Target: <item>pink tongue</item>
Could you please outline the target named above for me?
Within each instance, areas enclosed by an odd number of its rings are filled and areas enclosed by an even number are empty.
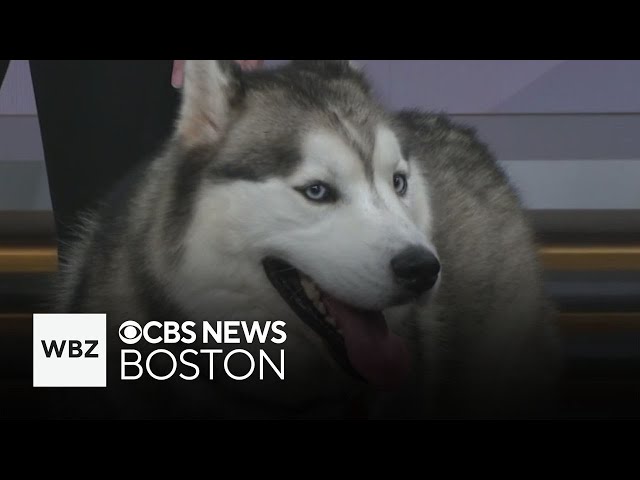
[[[355,309],[329,296],[324,296],[322,300],[331,316],[336,320],[337,327],[342,331],[344,337],[349,359],[353,366],[368,382],[381,389],[393,389],[402,384],[408,372],[410,364],[408,351],[401,339],[390,331],[381,312],[367,312]]]

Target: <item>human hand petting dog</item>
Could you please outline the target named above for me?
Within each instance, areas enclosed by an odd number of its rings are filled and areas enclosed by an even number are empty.
[[[182,87],[184,76],[184,64],[185,60],[174,60],[171,82],[173,87],[178,88]],[[265,60],[236,60],[240,65],[243,69],[248,70],[258,68],[262,66]]]

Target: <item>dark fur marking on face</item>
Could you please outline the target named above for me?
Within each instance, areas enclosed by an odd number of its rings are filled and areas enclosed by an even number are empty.
[[[276,68],[242,72],[234,62],[222,61],[220,65],[233,83],[229,91],[234,93],[230,96],[231,117],[228,129],[215,145],[203,145],[192,149],[175,152],[181,159],[179,163],[173,184],[171,206],[162,226],[174,245],[186,229],[191,219],[193,195],[201,181],[239,180],[260,181],[270,177],[290,175],[302,160],[299,129],[274,128],[274,132],[259,138],[250,136],[246,145],[228,145],[236,123],[242,116],[247,97],[256,92],[266,95],[274,94],[276,99],[284,93],[286,100],[299,112],[301,119],[311,113],[316,123],[323,118],[326,125],[341,134],[362,158],[366,168],[372,178],[371,152],[364,148],[372,143],[371,123],[372,112],[378,112],[376,104],[369,96],[369,85],[364,75],[350,67],[346,61],[298,61]],[[354,139],[339,117],[344,117],[361,136],[366,145]]]
[[[301,160],[301,155],[296,142],[292,139],[276,139],[272,142],[258,142],[235,151],[223,161],[218,159],[210,163],[207,169],[207,178],[214,181],[220,179],[258,181],[275,176],[287,176],[292,173]]]
[[[373,128],[382,111],[377,104],[369,95],[369,86],[363,74],[350,67],[347,62],[329,61],[299,61],[273,69],[257,70],[242,73],[242,80],[245,90],[245,98],[257,93],[263,101],[273,95],[272,112],[263,111],[263,115],[271,115],[274,120],[267,127],[270,131],[262,133],[262,138],[244,133],[239,136],[248,140],[246,145],[229,145],[229,138],[234,138],[235,121],[230,122],[229,130],[221,140],[218,153],[208,166],[206,177],[214,181],[218,179],[238,179],[258,181],[271,176],[285,176],[291,173],[302,160],[301,149],[301,135],[305,133],[305,122],[318,128],[325,127],[339,134],[359,155],[369,176],[373,176],[372,156],[374,139]],[[284,101],[290,108],[280,111],[278,103]],[[242,119],[243,112],[235,111],[236,119]],[[285,110],[290,117],[280,117]]]
[[[373,135],[369,133],[371,127],[355,125],[351,124],[347,126],[344,119],[338,112],[332,111],[330,117],[334,130],[339,133],[348,146],[354,150],[364,165],[366,174],[370,181],[373,179],[373,152],[374,144],[372,139]],[[357,139],[355,135],[361,136]]]

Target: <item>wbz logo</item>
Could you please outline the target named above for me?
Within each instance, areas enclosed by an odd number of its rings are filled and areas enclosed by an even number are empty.
[[[33,387],[106,387],[106,314],[34,314],[33,323]]]
[[[78,340],[68,340],[68,356],[71,358],[76,358],[84,356],[86,358],[99,358],[98,354],[92,352],[98,344],[98,340],[87,340],[83,343],[91,347],[83,354],[82,346],[83,342]],[[59,358],[64,355],[65,347],[67,340],[62,340],[60,345],[53,339],[48,347],[45,340],[41,340],[41,342],[47,358],[50,358],[53,352]]]

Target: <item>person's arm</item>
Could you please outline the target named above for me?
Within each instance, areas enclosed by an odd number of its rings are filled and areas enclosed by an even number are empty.
[[[180,88],[182,86],[184,74],[184,64],[185,60],[174,60],[172,76],[171,81],[172,85],[176,88]],[[243,69],[249,70],[261,67],[265,60],[235,60],[240,64]]]

